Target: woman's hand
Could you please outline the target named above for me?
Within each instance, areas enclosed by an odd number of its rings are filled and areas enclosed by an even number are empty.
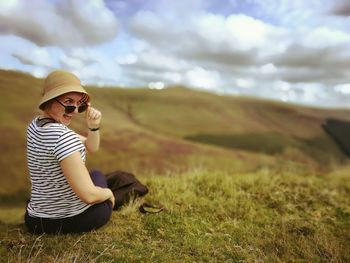
[[[88,109],[87,107],[86,116],[85,114],[88,128],[92,129],[101,127],[100,126],[100,124],[102,117],[102,113],[98,110],[90,106],[90,103]]]

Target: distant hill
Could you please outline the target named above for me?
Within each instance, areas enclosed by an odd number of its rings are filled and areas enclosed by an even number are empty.
[[[312,108],[254,99],[218,95],[179,87],[168,88],[163,90],[86,87],[92,97],[92,103],[103,112],[103,124],[101,130],[101,151],[93,156],[88,157],[88,168],[96,168],[106,172],[118,169],[122,169],[144,174],[166,174],[171,171],[180,171],[193,168],[220,169],[234,172],[241,171],[253,171],[265,166],[270,166],[285,162],[294,162],[304,168],[316,169],[328,169],[346,162],[347,158],[338,147],[322,129],[321,124],[329,117],[346,120],[350,120],[350,110],[329,110]],[[40,113],[37,106],[43,80],[20,72],[0,70],[0,132],[1,136],[0,147],[1,151],[0,164],[2,168],[0,191],[0,197],[11,193],[28,191],[29,184],[25,158],[25,134],[27,125],[35,115]],[[83,117],[79,116],[72,127],[83,134],[85,130]]]

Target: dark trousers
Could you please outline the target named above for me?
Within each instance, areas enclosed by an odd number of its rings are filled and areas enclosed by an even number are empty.
[[[93,205],[83,212],[82,213],[72,217],[56,219],[46,218],[33,217],[29,216],[28,212],[26,210],[25,217],[25,223],[29,231],[29,232],[37,234],[46,233],[76,233],[87,232],[92,230],[97,229],[106,224],[109,220],[113,209],[112,204],[109,200],[104,201],[104,202]],[[90,172],[90,175],[92,180],[95,185],[100,187],[107,188],[107,184],[105,176],[101,173],[97,171]]]

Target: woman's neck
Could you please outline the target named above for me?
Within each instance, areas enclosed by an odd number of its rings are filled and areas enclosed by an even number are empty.
[[[56,123],[56,122],[53,118],[49,117],[39,116],[39,117],[36,121],[37,126],[42,127],[43,127],[47,124],[52,123]]]
[[[53,116],[52,117],[50,113],[44,111],[39,117],[41,119],[45,119],[43,118],[47,119],[51,119],[55,121],[56,123],[57,121]]]

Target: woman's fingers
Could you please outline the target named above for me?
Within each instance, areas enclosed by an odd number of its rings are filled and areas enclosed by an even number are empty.
[[[102,113],[101,115],[101,112],[96,109],[92,107],[89,107],[87,111],[87,117],[92,119],[96,119],[100,117],[101,117]]]
[[[92,107],[88,107],[88,109],[86,113],[86,117],[87,121],[89,127],[91,127],[91,125],[99,125],[100,121],[102,117],[102,113],[98,110]]]
[[[92,119],[96,119],[100,117],[101,117],[101,113],[97,110],[91,109],[89,113],[89,117]]]

